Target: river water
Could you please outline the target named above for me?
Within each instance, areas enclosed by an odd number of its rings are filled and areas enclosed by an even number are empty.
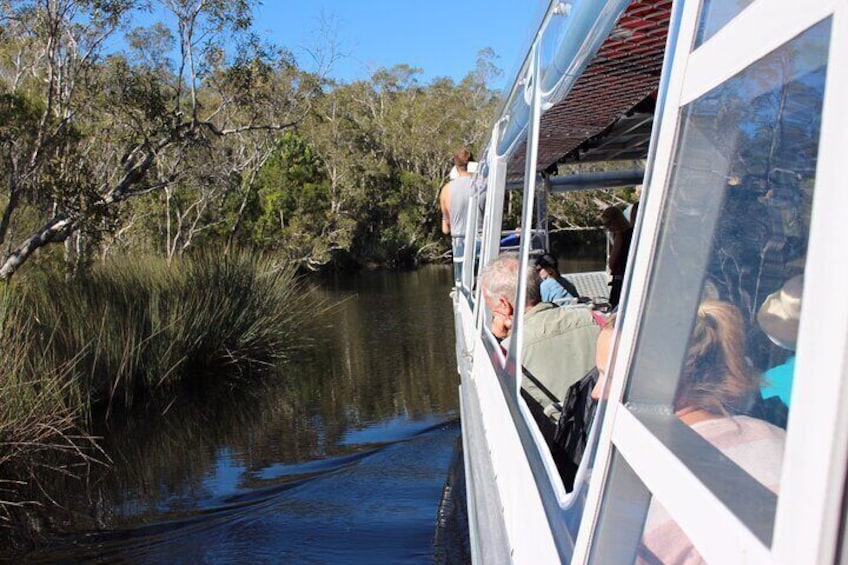
[[[56,491],[62,507],[50,529],[63,531],[23,557],[33,561],[77,560],[155,562],[432,563],[438,551],[434,542],[439,501],[459,433],[457,385],[452,314],[448,294],[452,282],[450,267],[429,267],[406,273],[368,273],[338,278],[321,284],[318,293],[341,305],[326,313],[315,313],[321,337],[303,358],[289,365],[279,377],[255,382],[246,377],[237,386],[199,385],[133,418],[113,418],[109,428],[99,429],[111,466],[93,466],[86,481],[67,479]],[[467,532],[452,532],[451,539],[462,540]]]

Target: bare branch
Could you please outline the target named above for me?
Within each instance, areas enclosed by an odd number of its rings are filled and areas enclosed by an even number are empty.
[[[70,232],[74,225],[74,220],[69,217],[56,217],[39,230],[32,234],[21,244],[7,256],[0,267],[0,280],[8,279],[36,250],[52,242],[59,241]]]

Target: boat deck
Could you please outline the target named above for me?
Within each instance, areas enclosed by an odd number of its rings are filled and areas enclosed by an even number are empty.
[[[610,276],[604,271],[599,271],[595,272],[591,272],[567,274],[563,275],[576,286],[580,296],[595,299],[608,299],[609,295],[609,286]]]

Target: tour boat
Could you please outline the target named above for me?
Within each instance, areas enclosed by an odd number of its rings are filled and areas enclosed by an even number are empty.
[[[645,558],[647,524],[660,507],[691,545],[689,556],[712,563],[828,563],[848,561],[848,475],[848,256],[836,236],[848,217],[848,183],[843,178],[848,143],[848,0],[557,0],[546,2],[522,64],[507,90],[474,179],[475,192],[468,209],[468,232],[461,278],[453,295],[471,556],[474,563],[630,563]],[[546,203],[579,190],[644,185],[635,223],[605,388],[571,492],[565,488],[546,441],[521,394],[523,312],[517,311],[507,351],[495,340],[477,276],[481,268],[500,255],[502,233],[517,227],[505,224],[504,203],[509,190],[521,191],[522,211],[517,250],[521,261],[517,303],[522,303],[534,256],[548,248]],[[761,375],[791,358],[794,363],[780,456],[775,462],[746,460],[682,422],[673,405],[699,305],[706,295],[731,304],[743,315],[747,366]],[[803,274],[803,291],[796,301],[794,344],[778,343],[764,329],[761,311],[789,294],[785,285]],[[593,304],[605,301],[606,273],[569,274]],[[773,485],[751,475],[750,465],[769,466]],[[595,173],[588,164],[603,162],[606,169]],[[681,558],[652,555],[660,561],[675,562]],[[644,170],[633,172],[632,162],[644,162]]]

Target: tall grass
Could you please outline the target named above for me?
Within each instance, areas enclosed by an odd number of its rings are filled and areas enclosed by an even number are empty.
[[[39,489],[40,480],[46,471],[58,471],[64,474],[73,473],[75,468],[100,459],[100,454],[90,437],[78,431],[78,422],[84,411],[80,400],[78,382],[74,369],[79,358],[56,359],[48,348],[43,347],[33,322],[26,314],[23,304],[11,302],[7,286],[4,290],[3,315],[0,325],[0,523],[21,522],[28,513],[27,507],[38,504],[27,494]]]
[[[46,274],[32,275],[13,286],[5,285],[0,303],[0,512],[0,516],[13,516],[22,504],[20,484],[33,482],[46,467],[67,472],[68,465],[85,464],[100,456],[93,439],[75,431],[95,405],[107,405],[107,414],[116,406],[130,407],[139,396],[153,396],[187,381],[202,383],[205,378],[245,378],[288,358],[308,343],[308,325],[316,308],[323,307],[297,278],[293,268],[276,265],[272,260],[245,253],[232,253],[226,256],[209,254],[169,264],[158,258],[116,258],[69,282]]]
[[[40,280],[29,284],[23,300],[30,308],[41,338],[55,358],[65,360],[79,357],[73,368],[88,403],[100,401],[130,405],[137,394],[164,388],[186,379],[204,377],[215,374],[244,375],[285,359],[305,344],[304,327],[315,304],[303,285],[297,281],[293,268],[277,265],[271,260],[250,253],[208,254],[170,264],[159,258],[118,258],[72,281]]]

